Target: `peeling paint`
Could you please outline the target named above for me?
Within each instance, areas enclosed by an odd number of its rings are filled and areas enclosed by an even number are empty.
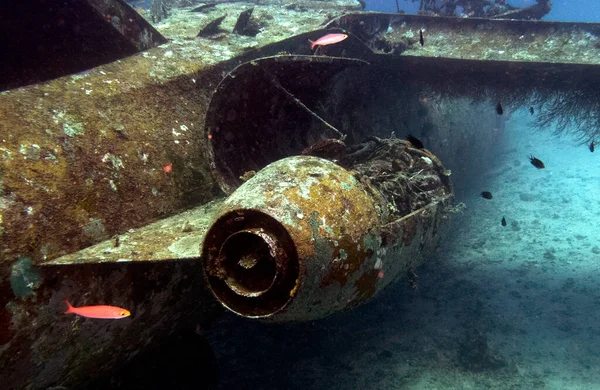
[[[118,171],[123,168],[124,168],[124,165],[120,157],[114,155],[110,153],[106,153],[102,158],[101,162],[110,162],[114,170]]]
[[[84,128],[83,124],[78,121],[72,116],[63,111],[59,111],[54,114],[53,119],[54,123],[62,125],[62,129],[65,135],[71,137],[85,134],[84,133]]]
[[[26,145],[21,143],[20,147],[19,152],[27,159],[35,161],[40,159],[41,149],[39,145],[35,144]]]
[[[91,218],[88,224],[82,228],[84,234],[94,241],[98,241],[106,238],[107,234],[104,226],[101,219]]]

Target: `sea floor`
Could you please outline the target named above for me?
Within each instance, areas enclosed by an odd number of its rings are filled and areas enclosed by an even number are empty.
[[[464,212],[454,219],[454,232],[447,238],[435,257],[429,259],[419,270],[418,290],[413,290],[401,279],[366,306],[322,320],[298,324],[266,324],[227,314],[205,332],[219,364],[220,389],[581,389],[600,389],[600,215],[600,149],[594,154],[568,137],[556,138],[549,132],[533,132],[525,115],[508,120],[505,136],[495,166],[488,175],[473,180]],[[546,168],[538,170],[527,161],[530,153],[544,161]],[[483,199],[478,195],[483,190],[493,192],[493,200]],[[504,215],[508,226],[500,225]]]

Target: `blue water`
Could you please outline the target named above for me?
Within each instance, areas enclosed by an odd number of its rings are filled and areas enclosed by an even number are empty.
[[[600,20],[600,0],[552,0],[552,11],[542,19],[544,20],[567,21],[592,22],[596,22]],[[384,12],[396,12],[396,4],[395,0],[366,0],[367,4],[366,10]],[[407,13],[416,13],[418,9],[419,1],[413,3],[412,0],[398,0],[399,8]],[[535,4],[536,0],[510,0],[506,3],[519,7],[525,7]]]

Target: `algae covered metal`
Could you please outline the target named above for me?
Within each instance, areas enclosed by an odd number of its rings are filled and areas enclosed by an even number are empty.
[[[217,213],[217,218],[207,233],[203,246],[202,260],[210,289],[224,306],[243,316],[281,321],[321,318],[367,301],[400,275],[405,276],[417,267],[439,242],[447,225],[452,196],[449,174],[434,156],[413,148],[404,140],[378,140],[378,145],[371,145],[370,158],[354,164],[352,172],[326,159],[309,156],[289,157],[273,163],[258,172],[227,198]]]

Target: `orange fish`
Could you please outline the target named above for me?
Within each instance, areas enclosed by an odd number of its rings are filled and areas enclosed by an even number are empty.
[[[119,307],[103,305],[86,306],[80,307],[73,307],[65,297],[64,300],[68,306],[68,309],[62,314],[69,314],[71,313],[79,315],[83,317],[91,318],[108,319],[119,319],[124,318],[130,316],[131,313],[127,310]]]
[[[309,40],[311,46],[311,50],[316,46],[323,46],[338,43],[348,38],[348,34],[334,33],[332,34],[328,34],[322,37],[315,41],[313,41]]]

